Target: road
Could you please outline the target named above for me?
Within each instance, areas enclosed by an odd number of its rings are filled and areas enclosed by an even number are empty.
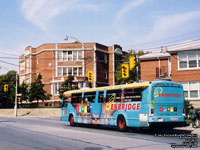
[[[173,149],[170,145],[180,145],[187,140],[180,138],[179,134],[180,135],[185,135],[191,136],[190,131],[180,130],[161,130],[161,129],[153,131],[154,130],[146,130],[138,131],[134,129],[131,129],[127,132],[120,132],[116,130],[118,129],[107,127],[88,127],[84,126],[80,127],[72,127],[67,123],[59,120],[59,118],[51,117],[47,118],[43,117],[18,117],[16,118],[0,117],[0,150],[130,150],[134,149],[145,150],[150,149],[156,150],[160,149],[164,150]],[[200,143],[200,135],[197,136],[198,143]],[[199,147],[192,149],[200,149]]]

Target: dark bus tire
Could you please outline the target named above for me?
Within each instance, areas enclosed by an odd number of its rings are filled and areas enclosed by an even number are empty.
[[[75,126],[74,120],[74,116],[72,115],[70,115],[69,118],[69,122],[71,126]]]
[[[117,120],[117,123],[119,131],[123,132],[126,131],[127,131],[126,121],[124,117],[123,116],[119,116]]]

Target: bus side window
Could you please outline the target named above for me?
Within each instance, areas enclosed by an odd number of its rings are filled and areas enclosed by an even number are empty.
[[[95,102],[95,98],[96,92],[87,92],[86,94],[85,92],[84,103],[94,103]]]
[[[103,103],[104,101],[104,97],[103,92],[99,92],[98,103]]]
[[[67,107],[68,106],[68,102],[67,98],[64,102],[63,107]]]
[[[81,103],[81,93],[76,93],[78,94],[72,94],[72,102],[70,103]]]
[[[121,89],[119,90],[111,90],[107,91],[106,102],[112,101],[117,102],[121,102]]]
[[[135,88],[133,89],[125,89],[124,97],[125,99],[124,100],[125,102],[138,101],[142,101],[142,93],[143,89],[141,88]]]
[[[99,95],[98,102],[99,103],[103,103],[104,101],[103,95]]]

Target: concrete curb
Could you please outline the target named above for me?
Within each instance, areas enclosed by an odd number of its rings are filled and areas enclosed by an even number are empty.
[[[17,116],[55,116],[60,117],[61,115],[61,109],[59,108],[35,108],[31,109],[17,109]],[[14,116],[14,109],[0,109],[0,116],[3,117],[10,117]]]

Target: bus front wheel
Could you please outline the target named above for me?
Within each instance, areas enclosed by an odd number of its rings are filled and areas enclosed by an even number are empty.
[[[126,131],[127,129],[125,118],[123,116],[119,116],[117,120],[118,129],[121,131]]]
[[[74,116],[72,115],[70,115],[69,120],[71,126],[74,126],[75,125],[74,120]]]

